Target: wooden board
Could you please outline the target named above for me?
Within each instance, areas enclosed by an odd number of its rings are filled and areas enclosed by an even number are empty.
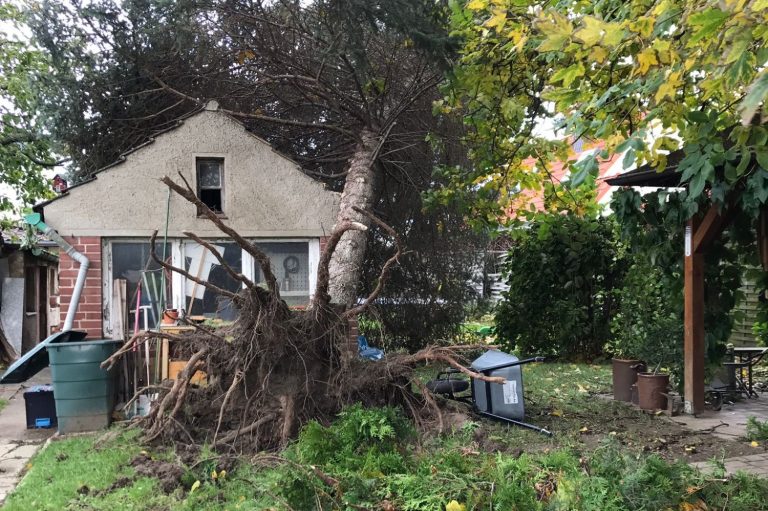
[[[685,413],[696,414],[703,411],[704,405],[705,376],[704,372],[705,352],[704,309],[704,255],[691,249],[687,244],[684,261],[684,395]],[[696,218],[688,221],[691,236],[695,238],[700,224]]]
[[[169,341],[167,338],[163,338],[161,348],[161,381],[168,379],[169,373]]]
[[[112,291],[112,309],[110,312],[110,321],[111,325],[112,339],[117,340],[124,340],[126,336],[126,332],[125,328],[126,322],[126,297],[127,281],[124,279],[117,279],[113,281]]]

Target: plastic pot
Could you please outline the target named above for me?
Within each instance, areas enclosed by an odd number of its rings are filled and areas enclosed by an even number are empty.
[[[645,366],[641,361],[634,359],[612,359],[613,371],[613,394],[615,400],[631,402],[631,387],[636,383],[638,371],[645,371]]]
[[[643,372],[638,374],[637,386],[638,392],[638,404],[641,409],[650,410],[667,409],[667,397],[663,394],[666,393],[669,385],[669,374],[661,374],[647,373]]]

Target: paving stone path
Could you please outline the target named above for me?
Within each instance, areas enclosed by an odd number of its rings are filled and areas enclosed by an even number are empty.
[[[26,413],[23,393],[25,388],[37,384],[50,383],[50,373],[47,368],[31,380],[23,384],[6,384],[0,385],[0,398],[7,400],[8,404],[0,412],[0,507],[7,496],[15,488],[26,469],[30,459],[55,432],[55,429],[45,429],[27,430],[26,425]]]
[[[724,460],[725,467],[727,474],[733,474],[739,471],[744,471],[762,477],[768,477],[768,453],[757,454],[730,458]],[[711,463],[707,461],[697,462],[690,464],[706,472],[710,472],[713,468]]]

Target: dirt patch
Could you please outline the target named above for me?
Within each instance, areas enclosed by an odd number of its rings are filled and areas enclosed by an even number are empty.
[[[199,445],[195,444],[187,443],[181,443],[179,442],[175,444],[176,453],[179,457],[182,462],[187,465],[191,465],[197,462],[199,458],[201,450]]]
[[[612,401],[606,401],[597,406],[586,408],[582,412],[557,414],[553,415],[554,410],[540,410],[533,422],[554,432],[556,436],[564,436],[572,437],[587,451],[595,448],[607,438],[613,438],[626,447],[629,452],[637,452],[654,453],[667,460],[704,461],[715,458],[739,456],[766,452],[762,446],[755,448],[745,441],[729,440],[716,436],[714,431],[691,431],[661,415],[647,414],[625,404]]]
[[[184,473],[184,469],[176,464],[166,461],[152,459],[149,455],[141,453],[130,462],[130,466],[135,468],[137,475],[149,477],[157,479],[161,488],[165,493],[170,494],[177,488],[181,486],[181,480]]]
[[[471,417],[478,426],[473,432],[469,449],[481,452],[499,452],[515,456],[522,452],[534,454],[562,447],[570,447],[585,454],[595,450],[603,443],[610,440],[618,442],[628,454],[655,454],[668,461],[696,462],[768,452],[762,444],[754,448],[748,441],[735,439],[729,440],[716,435],[718,430],[692,431],[662,415],[648,414],[622,403],[594,398],[594,402],[582,401],[583,405],[566,408],[561,401],[555,402],[556,406],[530,406],[525,420],[553,432],[553,437],[549,438],[514,426],[509,426],[480,417]]]

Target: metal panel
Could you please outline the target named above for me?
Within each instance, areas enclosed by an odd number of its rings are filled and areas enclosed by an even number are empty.
[[[503,417],[522,421],[524,417],[524,407],[522,373],[522,367],[518,365],[510,367],[504,367],[491,370],[489,376],[505,378],[506,383],[502,384],[490,383],[475,379],[472,380],[472,389],[476,405],[479,411],[490,413]],[[481,372],[500,365],[517,362],[518,358],[512,355],[499,351],[491,351],[487,352],[473,362],[471,366],[474,370]]]

